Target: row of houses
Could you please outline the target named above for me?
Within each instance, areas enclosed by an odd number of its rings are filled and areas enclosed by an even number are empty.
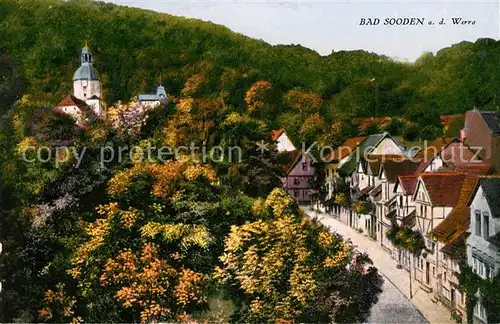
[[[273,139],[277,142],[279,151],[293,156],[292,163],[285,168],[286,175],[283,179],[283,187],[301,203],[312,201],[314,190],[311,185],[319,165],[325,168],[324,187],[327,196],[313,205],[381,244],[380,248],[390,254],[397,267],[406,269],[433,301],[445,304],[453,311],[465,317],[466,311],[465,296],[459,284],[460,264],[466,261],[481,278],[490,278],[498,273],[500,266],[500,175],[495,175],[500,169],[500,112],[473,110],[466,113],[464,129],[454,138],[442,138],[425,144],[419,148],[407,148],[396,138],[387,133],[352,138],[345,141],[341,146],[324,157],[322,164],[313,164],[313,158],[295,149],[290,139],[283,130],[272,133]],[[394,227],[421,232],[425,242],[425,251],[417,257],[394,246],[386,234]],[[474,311],[475,320],[483,323],[487,321],[484,307],[479,298]]]

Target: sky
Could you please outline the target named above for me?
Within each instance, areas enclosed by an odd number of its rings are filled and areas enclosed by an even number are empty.
[[[500,0],[477,1],[443,0],[397,0],[376,1],[372,0],[212,0],[110,0],[117,4],[149,9],[174,15],[200,19],[227,26],[234,31],[273,44],[298,44],[312,49],[323,55],[328,55],[333,51],[361,49],[403,60],[415,61],[423,52],[435,52],[440,49],[462,41],[474,41],[479,38],[489,38],[500,39]],[[410,26],[397,26],[383,25],[386,18],[406,18],[424,18],[424,25]],[[379,25],[360,25],[361,18],[380,18]],[[473,25],[453,25],[450,18],[461,18],[467,21],[476,21]],[[443,18],[446,25],[438,25]],[[430,20],[435,25],[427,25]]]

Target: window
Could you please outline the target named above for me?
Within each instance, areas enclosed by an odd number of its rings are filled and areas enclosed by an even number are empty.
[[[303,162],[302,164],[302,168],[303,170],[307,170],[307,162]]]
[[[435,276],[435,268],[433,265],[432,270],[433,276]]]
[[[294,195],[295,197],[299,197],[300,193],[299,195],[299,190],[294,190]]]
[[[444,275],[444,280],[446,283],[447,279],[447,274],[445,270]]]
[[[484,306],[482,305],[482,301],[480,300],[478,300],[474,309],[474,315],[481,319],[486,319],[486,314]]]
[[[300,183],[300,179],[297,177],[294,178],[294,183],[295,185],[299,185]]]
[[[403,206],[403,197],[401,196],[400,195],[399,200],[400,206]]]
[[[481,236],[481,212],[478,210],[476,210],[475,213],[475,233],[477,236]]]
[[[476,273],[477,273],[477,260],[474,256],[473,259],[473,265],[472,269],[473,267],[473,272]]]
[[[478,260],[478,275],[482,278],[484,278],[485,273],[484,264],[484,263]]]
[[[484,212],[483,215],[483,236],[485,239],[489,237],[489,217],[488,213]]]

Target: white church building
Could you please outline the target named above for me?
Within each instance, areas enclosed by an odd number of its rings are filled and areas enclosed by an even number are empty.
[[[64,98],[56,107],[56,110],[67,114],[76,119],[78,124],[83,124],[89,117],[99,117],[103,115],[105,108],[105,104],[101,97],[101,83],[97,71],[93,65],[93,56],[87,44],[82,50],[80,58],[81,64],[74,74],[73,77],[73,93]]]
[[[102,92],[102,87],[98,72],[93,65],[94,59],[87,42],[81,51],[80,60],[80,66],[75,72],[73,76],[73,93],[67,96],[55,107],[55,111],[67,114],[74,118],[79,125],[83,125],[87,121],[93,118],[99,118],[105,114],[106,106],[101,96]],[[154,94],[141,94],[137,96],[139,105],[135,108],[146,110],[154,108],[167,101],[168,96],[165,88],[161,84]]]

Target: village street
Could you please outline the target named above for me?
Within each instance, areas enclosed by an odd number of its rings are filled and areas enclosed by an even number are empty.
[[[346,239],[350,239],[358,251],[367,253],[373,261],[375,266],[384,277],[385,282],[383,287],[383,291],[377,304],[373,308],[368,322],[373,323],[402,323],[400,322],[409,323],[423,322],[426,320],[431,323],[456,323],[451,317],[450,312],[445,306],[434,303],[425,292],[418,289],[418,282],[413,281],[413,298],[409,300],[409,275],[407,271],[403,269],[397,269],[395,261],[391,259],[390,255],[380,247],[379,242],[374,241],[332,217],[318,211],[311,211],[307,206],[304,210],[308,216],[316,218],[332,231],[341,235]]]

